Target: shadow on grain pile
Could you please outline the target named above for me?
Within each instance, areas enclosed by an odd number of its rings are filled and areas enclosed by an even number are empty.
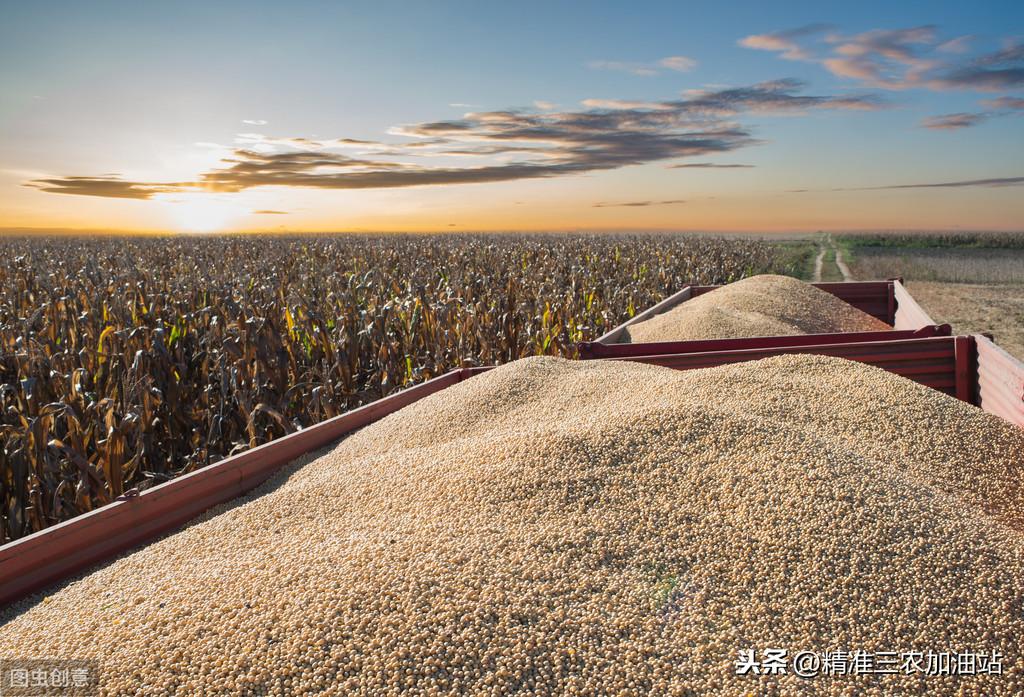
[[[629,343],[793,335],[821,333],[882,331],[893,328],[828,292],[800,280],[785,276],[765,274],[753,276],[700,295],[648,320],[629,326],[622,341]]]
[[[15,615],[0,630],[0,654],[93,657],[101,661],[103,686],[111,693],[387,694],[401,689],[410,694],[741,694],[771,690],[803,694],[942,693],[1017,694],[1024,688],[1019,655],[1024,587],[1024,511],[1019,462],[1024,432],[969,405],[880,370],[835,358],[796,355],[684,373],[636,363],[535,358],[514,362],[432,395],[360,431],[251,500],[229,508],[77,580]],[[793,676],[736,676],[735,663],[740,648],[891,651],[996,650],[1006,655],[1005,675],[980,677],[848,676],[802,680]]]

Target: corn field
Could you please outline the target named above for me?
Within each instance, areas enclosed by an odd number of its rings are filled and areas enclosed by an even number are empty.
[[[777,268],[773,247],[763,241],[692,236],[352,236],[0,238],[0,494],[3,542],[15,539],[110,502],[132,488],[143,489],[315,423],[461,365],[500,363],[533,354],[573,355],[575,342],[593,338],[688,282],[719,283]]]

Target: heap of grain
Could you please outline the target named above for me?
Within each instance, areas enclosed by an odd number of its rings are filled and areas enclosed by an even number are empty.
[[[0,656],[54,656],[98,659],[104,688],[109,693],[182,694],[672,694],[800,693],[805,694],[1019,694],[1024,685],[1020,638],[1024,633],[1024,493],[1020,479],[1024,432],[976,408],[872,367],[827,357],[784,357],[687,373],[633,363],[535,358],[512,363],[433,395],[365,429],[229,508],[8,612],[0,632]],[[851,675],[803,680],[793,675],[736,675],[739,650],[772,648],[820,651],[995,651],[1003,654],[1003,676]]]
[[[809,284],[790,277],[775,275],[759,275],[747,278],[698,296],[648,320],[630,326],[621,341],[628,343],[810,334],[816,333],[879,331],[892,327],[832,295]]]

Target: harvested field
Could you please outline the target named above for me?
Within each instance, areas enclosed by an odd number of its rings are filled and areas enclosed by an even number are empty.
[[[970,333],[987,332],[992,334],[999,345],[1018,358],[1024,358],[1024,284],[973,284],[912,281],[907,288],[936,321],[950,323],[956,333]]]
[[[675,308],[628,328],[626,341],[635,343],[697,339],[734,338],[840,332],[878,331],[892,328],[830,294],[811,285],[790,277],[767,274],[747,278],[686,301]]]
[[[972,248],[911,248],[862,246],[853,248],[855,272],[860,278],[889,278],[898,276],[917,281],[966,283],[1017,284],[1024,283],[1024,249]]]
[[[108,693],[394,694],[751,694],[1019,694],[1024,688],[1020,638],[1024,629],[1024,504],[1020,462],[1024,432],[957,400],[875,368],[833,358],[794,355],[687,373],[635,363],[532,358],[513,362],[424,399],[346,439],[334,449],[186,529],[7,612],[0,630],[0,655],[96,657]],[[805,680],[791,676],[736,676],[734,665],[739,649],[782,646],[793,650],[995,650],[1004,653],[1004,675],[979,677],[851,676]]]

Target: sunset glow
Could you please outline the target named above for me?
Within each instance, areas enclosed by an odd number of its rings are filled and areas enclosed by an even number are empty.
[[[247,212],[228,196],[224,195],[200,193],[169,195],[161,194],[153,198],[165,206],[168,219],[175,230],[186,232],[214,232],[226,229],[237,224],[240,218]]]
[[[722,14],[711,4],[654,3],[637,13],[621,3],[463,7],[457,3],[403,8],[402,23],[385,4],[359,3],[248,4],[187,2],[173,4],[71,3],[58,13],[32,3],[7,6],[1,32],[0,227],[187,231],[256,230],[615,230],[1020,229],[1024,220],[1024,6],[1014,2],[932,3],[911,8],[883,2],[829,7],[791,5],[767,17],[760,2],[738,3]]]

